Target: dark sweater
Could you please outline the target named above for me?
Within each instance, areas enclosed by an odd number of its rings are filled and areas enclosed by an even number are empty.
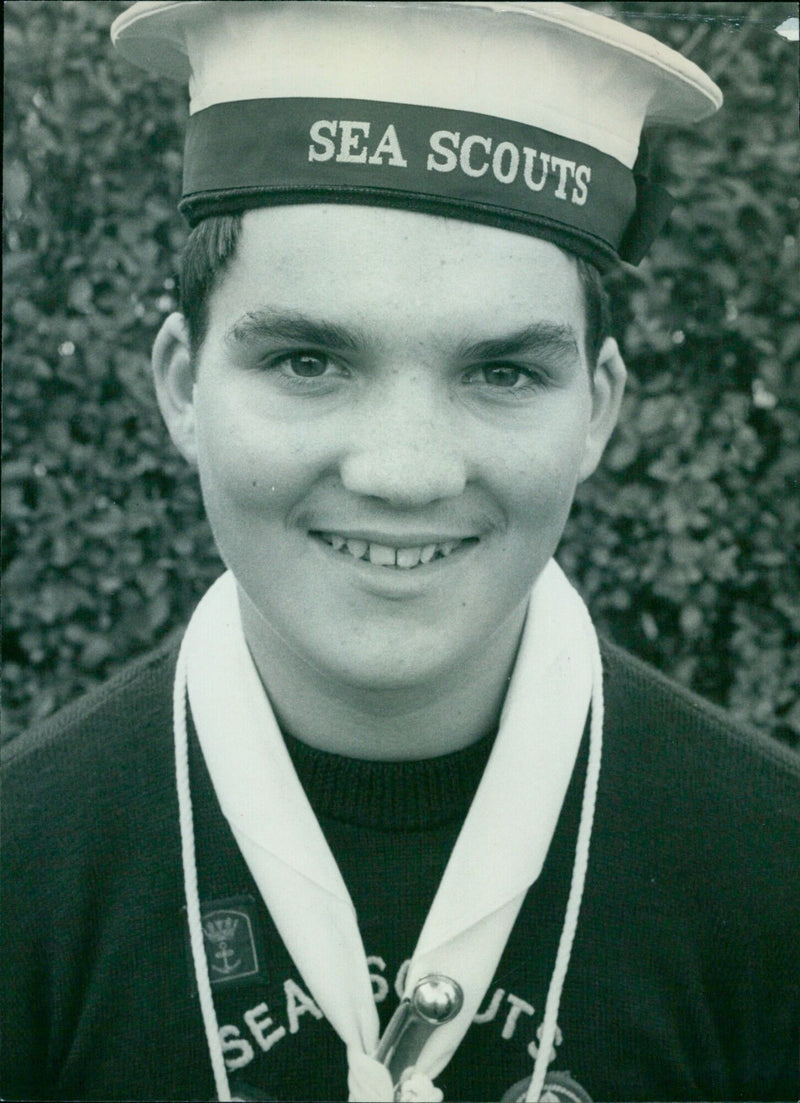
[[[583,909],[561,1006],[554,1070],[567,1071],[596,1100],[764,1100],[797,1098],[800,1008],[800,759],[777,745],[736,728],[720,713],[615,648],[605,646],[606,718],[604,757]],[[2,963],[3,1054],[0,1093],[4,1099],[213,1099],[214,1087],[186,937],[171,729],[172,650],[135,663],[112,682],[8,747],[4,784]],[[411,952],[488,755],[491,738],[450,756],[414,763],[370,763],[324,754],[286,737],[290,752],[354,899],[384,1025],[397,1003],[396,977]],[[218,807],[195,738],[190,750],[201,897],[218,1019],[233,1087],[263,1100],[346,1099],[345,1048],[318,1010],[281,942]],[[585,766],[584,745],[542,876],[529,893],[477,1020],[438,1082],[448,1100],[495,1100],[530,1073],[567,897]]]

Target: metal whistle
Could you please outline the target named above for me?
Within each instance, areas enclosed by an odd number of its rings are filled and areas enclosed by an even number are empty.
[[[392,1017],[379,1043],[374,1057],[388,1069],[396,1090],[404,1072],[415,1065],[427,1040],[437,1028],[453,1020],[463,1007],[463,993],[459,984],[449,977],[439,974],[431,974],[421,979],[416,985],[410,997],[403,1000]]]

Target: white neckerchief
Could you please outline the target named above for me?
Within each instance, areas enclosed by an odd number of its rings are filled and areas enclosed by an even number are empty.
[[[221,807],[282,938],[312,995],[348,1049],[350,1100],[393,1100],[393,1086],[388,1071],[371,1057],[378,1045],[379,1022],[355,911],[345,884],[294,769],[244,637],[235,580],[228,571],[205,594],[187,627],[176,671],[175,722],[179,799],[190,933],[203,1013],[220,1099],[230,1098],[205,960],[199,910],[186,753],[185,687],[206,764]],[[528,1098],[538,1098],[547,1067],[558,1004],[580,903],[599,767],[599,740],[602,712],[597,640],[587,609],[552,559],[532,591],[526,623],[493,750],[422,930],[406,977],[406,997],[422,977],[436,972],[456,979],[464,993],[464,1006],[454,1020],[438,1028],[426,1042],[414,1067],[431,1081],[447,1065],[481,1004],[528,888],[541,873],[574,766],[594,685],[593,740],[569,907],[545,1014],[545,1028]]]

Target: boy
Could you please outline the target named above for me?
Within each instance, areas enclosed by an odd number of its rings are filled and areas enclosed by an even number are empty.
[[[135,4],[114,26],[119,49],[159,73],[189,77],[192,97],[182,208],[195,228],[183,263],[182,312],[167,319],[153,349],[156,392],[172,440],[199,473],[207,511],[227,572],[201,601],[178,653],[161,651],[27,738],[9,764],[9,831],[23,843],[8,859],[6,1096],[53,1098],[453,1099],[784,1098],[796,1093],[798,900],[789,875],[798,853],[798,767],[609,645],[600,652],[587,610],[552,560],[577,484],[594,471],[617,420],[626,370],[604,324],[597,266],[640,257],[667,210],[665,198],[634,170],[644,121],[700,118],[719,105],[718,89],[692,65],[648,38],[562,4]]]

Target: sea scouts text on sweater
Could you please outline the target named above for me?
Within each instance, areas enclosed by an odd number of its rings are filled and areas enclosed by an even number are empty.
[[[274,987],[276,994],[282,987],[282,995],[274,1006],[260,1000],[251,1006],[246,1005],[246,994],[240,998],[240,1021],[220,1024],[219,1035],[227,1069],[231,1072],[237,1072],[245,1068],[260,1055],[268,1053],[276,1045],[300,1031],[304,1023],[310,1024],[324,1019],[322,1010],[296,979],[290,977]],[[527,1060],[535,1060],[538,1055],[544,1025],[540,1018],[537,1025],[537,1009],[527,999],[494,985],[487,994],[483,1005],[473,1017],[473,1023],[480,1026],[495,1024],[504,1043],[515,1039],[525,1056],[519,1064],[523,1069]],[[375,1004],[380,1004],[391,996],[391,984],[385,960],[378,955],[367,956]],[[398,1000],[402,998],[410,960],[405,960],[394,977],[393,988]],[[561,1030],[557,1025],[550,1063],[554,1062],[563,1040]],[[220,978],[211,976],[212,987],[219,983]]]
[[[449,174],[454,173],[473,179],[491,177],[501,185],[522,185],[532,192],[547,191],[556,199],[582,206],[587,203],[592,172],[589,165],[559,156],[553,152],[524,145],[488,133],[463,133],[458,130],[438,129],[429,134],[424,166],[413,166],[429,173]],[[312,163],[329,162],[352,165],[359,164],[381,169],[387,167],[402,170],[409,168],[397,124],[393,123],[375,129],[370,121],[347,119],[316,119],[309,129],[308,161]]]

